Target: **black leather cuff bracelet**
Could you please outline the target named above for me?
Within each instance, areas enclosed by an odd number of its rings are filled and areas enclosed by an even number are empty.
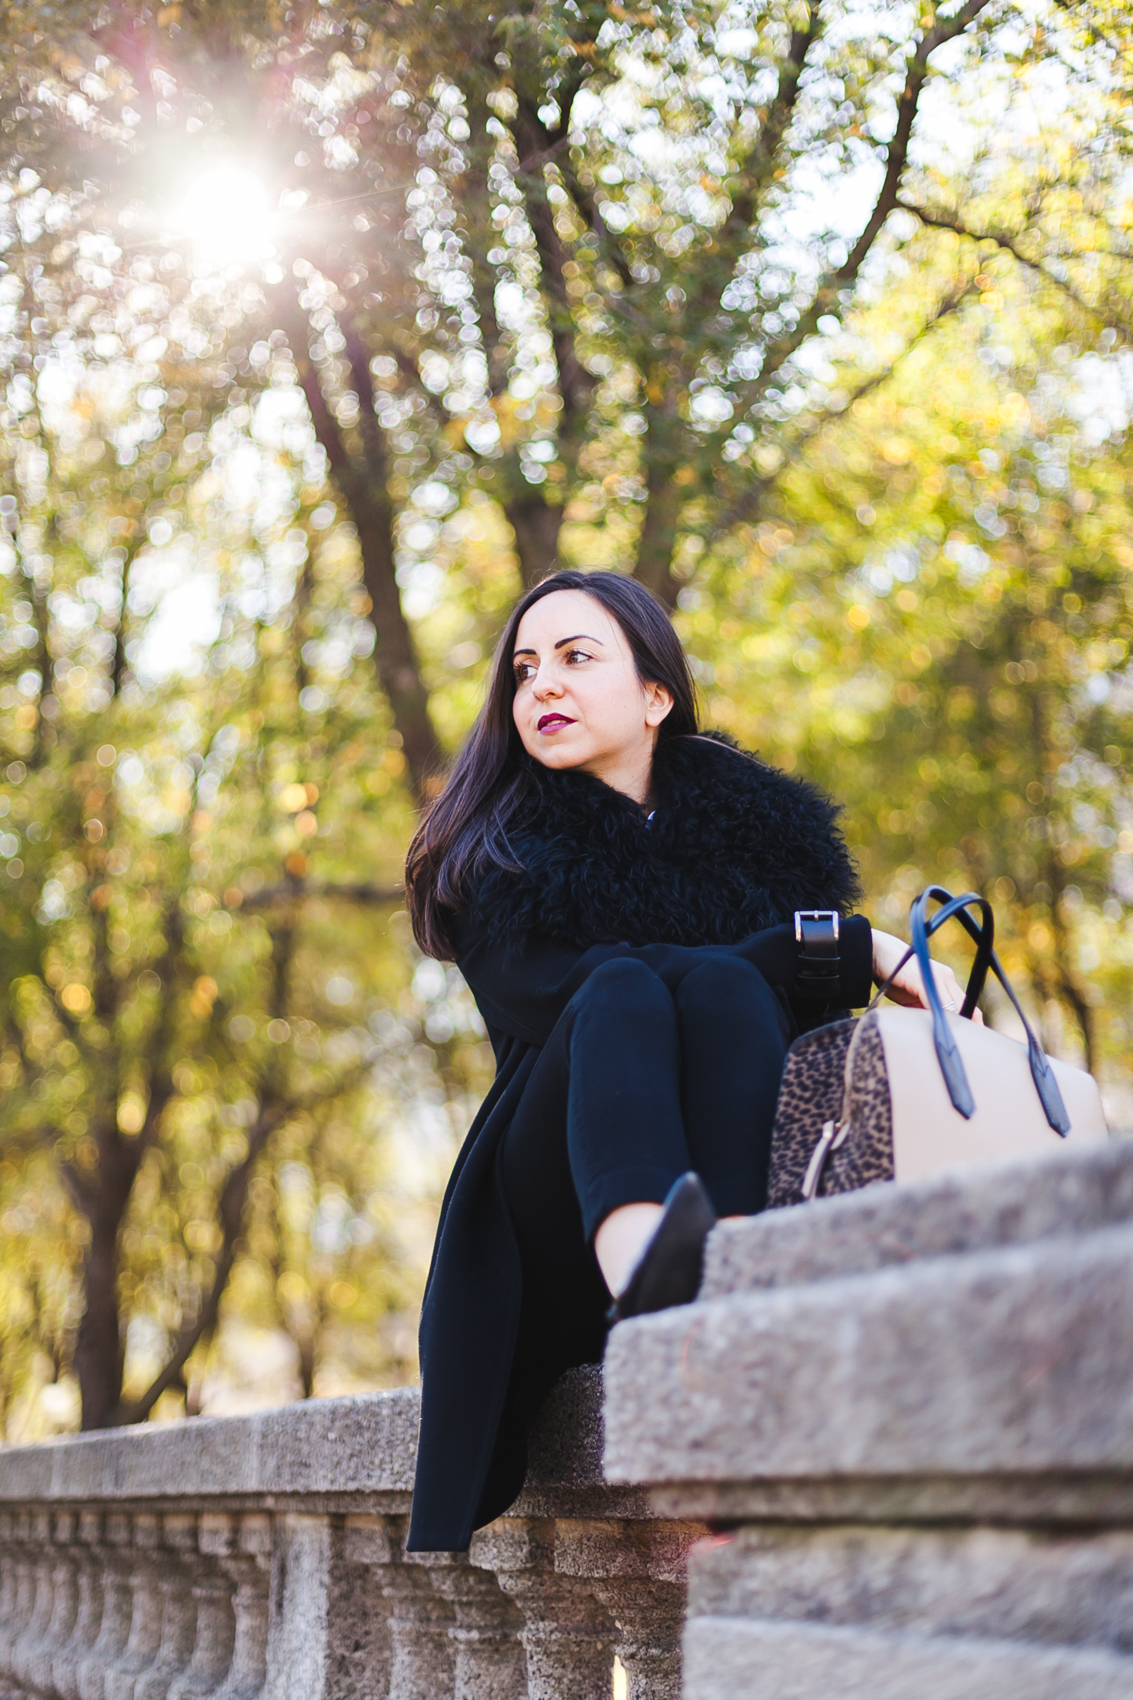
[[[800,992],[817,997],[835,998],[839,995],[841,978],[840,939],[840,917],[836,911],[796,911],[794,919],[796,940],[799,947],[797,978]]]

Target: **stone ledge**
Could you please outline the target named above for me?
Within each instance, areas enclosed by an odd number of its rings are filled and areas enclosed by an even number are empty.
[[[1129,1607],[1133,1573],[1133,1532],[1027,1528],[828,1525],[824,1527],[760,1524],[743,1527],[727,1538],[705,1541],[693,1549],[689,1569],[689,1616],[854,1627],[872,1632],[1022,1641],[1037,1645],[1075,1645],[1128,1656],[1133,1652]]]
[[[818,1696],[837,1696],[839,1700],[1004,1700],[1126,1700],[1133,1692],[1133,1659],[1102,1652],[1001,1641],[877,1633],[856,1629],[695,1616],[686,1625],[684,1644],[684,1694],[687,1700],[736,1700],[737,1695],[758,1693],[760,1700],[817,1700]]]
[[[710,1237],[701,1299],[708,1300],[744,1291],[788,1286],[867,1273],[926,1257],[960,1254],[1093,1231],[1133,1220],[1133,1138],[1123,1137],[1078,1153],[957,1172],[916,1183],[880,1186],[720,1225]]]
[[[359,1695],[608,1700],[615,1648],[634,1700],[720,1700],[755,1692],[767,1700],[1131,1700],[1133,1684],[1133,1146],[872,1191],[716,1230],[709,1250],[709,1283],[699,1304],[618,1326],[606,1354],[608,1466],[623,1486],[603,1481],[603,1373],[579,1370],[557,1387],[534,1430],[527,1484],[512,1511],[475,1535],[469,1554],[405,1552],[418,1408],[414,1390],[298,1405],[250,1416],[93,1435],[0,1453],[0,1694],[151,1699],[207,1692],[226,1700],[359,1700]],[[677,1655],[688,1559],[691,1579],[683,1688]],[[705,1541],[705,1516],[732,1527]]]
[[[163,1509],[200,1501],[222,1500],[226,1508],[393,1514],[406,1513],[411,1499],[419,1417],[420,1390],[410,1388],[368,1395],[308,1401],[244,1416],[195,1419],[189,1422],[103,1431],[0,1451],[0,1505],[116,1502],[123,1506]],[[533,1432],[528,1481],[510,1515],[648,1519],[655,1515],[643,1490],[608,1488],[603,1477],[602,1372],[595,1366],[566,1375],[552,1394]]]
[[[770,1478],[758,1480],[677,1480],[650,1487],[648,1497],[655,1514],[662,1518],[690,1518],[725,1527],[743,1521],[837,1523],[991,1523],[1007,1525],[1075,1524],[1118,1528],[1133,1525],[1133,1477],[1127,1464],[1105,1471],[963,1474]]]
[[[259,1499],[280,1496],[337,1494],[404,1495],[411,1492],[420,1398],[414,1388],[385,1393],[305,1402],[244,1416],[194,1419],[189,1422],[101,1431],[24,1447],[0,1450],[0,1503],[207,1498]]]
[[[1133,1441],[1133,1143],[1117,1141],[1105,1147],[863,1192],[720,1227],[711,1237],[704,1295],[696,1304],[617,1326],[605,1356],[608,1479],[650,1484],[655,1506],[666,1516],[765,1517],[1051,1517],[1115,1522],[1128,1515],[1133,1494],[1127,1475]]]

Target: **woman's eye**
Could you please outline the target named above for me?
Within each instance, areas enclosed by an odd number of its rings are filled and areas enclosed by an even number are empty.
[[[566,658],[568,662],[573,663],[580,661],[587,661],[592,658],[588,653],[577,649],[568,651]]]
[[[515,680],[517,685],[526,681],[533,674],[534,668],[528,663],[520,663],[515,667],[514,672]]]

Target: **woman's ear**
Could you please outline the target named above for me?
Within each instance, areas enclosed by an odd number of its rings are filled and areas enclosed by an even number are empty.
[[[658,728],[672,709],[674,700],[671,692],[663,685],[655,683],[645,685],[646,710],[645,717],[646,725],[651,728]]]

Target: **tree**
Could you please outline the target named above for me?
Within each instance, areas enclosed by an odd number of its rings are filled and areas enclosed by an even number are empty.
[[[374,655],[419,783],[435,760],[425,686],[397,591],[397,512],[416,473],[486,486],[508,514],[527,581],[554,563],[562,517],[609,534],[615,555],[671,603],[705,539],[756,513],[783,466],[820,420],[878,377],[876,350],[834,390],[815,373],[815,341],[841,323],[862,281],[880,276],[904,207],[928,224],[983,233],[989,162],[926,172],[922,114],[954,82],[956,115],[992,83],[1024,103],[1039,75],[1061,77],[1074,148],[1047,137],[1008,163],[1013,214],[989,236],[1018,262],[1097,294],[1100,254],[1101,291],[1120,313],[1122,260],[1112,237],[1124,144],[1109,38],[1054,19],[1028,34],[1012,7],[973,0],[862,28],[838,7],[766,5],[732,16],[709,7],[622,14],[551,6],[505,19],[476,7],[323,8],[278,30],[275,10],[246,4],[225,13],[183,5],[162,26],[127,7],[50,68],[47,142],[24,136],[12,158],[60,193],[93,185],[106,216],[127,214],[132,229],[161,226],[154,199],[173,135],[191,127],[203,166],[210,149],[255,161],[289,214],[261,302],[265,320],[284,328],[320,440],[359,534],[378,638]],[[956,306],[956,279],[947,277],[905,343]],[[20,89],[44,73],[42,31]],[[257,314],[257,284],[248,281],[245,313]],[[87,91],[77,120],[71,91]],[[862,210],[846,221],[847,193]]]
[[[50,412],[41,386],[18,386],[18,336],[8,347],[14,378],[7,427],[5,684],[0,689],[6,868],[13,896],[4,906],[5,1160],[25,1193],[28,1168],[50,1196],[42,1159],[53,1159],[72,1208],[45,1301],[38,1254],[12,1239],[9,1275],[51,1350],[54,1374],[72,1366],[81,1390],[83,1427],[145,1418],[169,1389],[189,1397],[188,1367],[216,1329],[222,1300],[238,1260],[257,1262],[286,1321],[302,1271],[269,1228],[275,1192],[257,1202],[256,1183],[271,1145],[318,1149],[321,1181],[364,1224],[376,1160],[371,1141],[344,1141],[335,1128],[375,1113],[374,1069],[390,1051],[364,1019],[394,994],[404,958],[379,925],[341,924],[342,907],[389,913],[406,815],[395,784],[406,766],[400,742],[360,671],[371,645],[354,541],[317,490],[304,502],[301,468],[273,456],[279,486],[242,515],[230,498],[220,526],[210,525],[209,504],[222,470],[260,449],[230,431],[227,455],[186,492],[162,435],[136,463],[89,482],[115,426],[91,392],[55,393]],[[180,547],[183,561],[212,565],[222,596],[213,639],[196,676],[164,683],[145,674],[149,598]],[[169,1346],[145,1385],[125,1391],[125,1312],[163,1327]],[[353,1255],[367,1267],[370,1318],[399,1293],[378,1222],[371,1220]],[[341,1298],[350,1283],[336,1263],[321,1284]],[[305,1337],[300,1358],[309,1392],[316,1342]],[[393,1051],[413,1041],[403,1025],[393,1034]]]
[[[1127,1053],[1128,1038],[1119,1015],[1103,1023],[1101,987],[1090,983],[1105,958],[1106,988],[1119,1004],[1127,997],[1128,970],[1119,934],[1103,952],[1100,941],[1128,903],[1128,651],[1133,632],[1129,543],[1133,501],[1125,414],[1099,415],[1110,355],[1083,356],[1077,337],[1094,331],[1087,317],[1046,281],[1001,264],[951,323],[938,350],[918,349],[892,385],[864,399],[810,448],[781,487],[773,514],[717,567],[711,596],[689,592],[684,615],[714,688],[711,713],[788,764],[818,774],[843,799],[874,902],[890,893],[883,917],[899,929],[910,897],[932,878],[988,893],[1000,913],[1004,957],[1043,1016],[1052,1048],[1076,1050],[1091,1068]],[[741,628],[753,634],[735,660]]]
[[[1098,1014],[1101,989],[1128,986],[1125,946],[1103,935],[1125,903],[1125,426],[1089,441],[1066,376],[1093,358],[1101,383],[1124,358],[1128,293],[1123,8],[1099,4],[1025,18],[1004,0],[971,0],[874,16],[826,3],[628,10],[549,3],[503,16],[477,6],[121,5],[7,9],[0,23],[4,519],[12,543],[0,589],[0,750],[6,994],[0,1398],[79,1366],[87,1426],[199,1401],[209,1341],[227,1311],[285,1327],[309,1393],[331,1346],[413,1303],[398,1236],[398,1124],[444,1159],[487,1064],[465,992],[414,959],[391,914],[405,834],[474,709],[484,655],[514,590],[560,560],[634,571],[674,608],[701,670],[710,717],[841,792],[880,912],[931,873],[982,883],[1006,908],[1008,950],[1057,1040],[1062,1019],[1092,1057],[1126,1057],[1128,1038]],[[195,581],[200,640],[167,660],[176,575]]]

